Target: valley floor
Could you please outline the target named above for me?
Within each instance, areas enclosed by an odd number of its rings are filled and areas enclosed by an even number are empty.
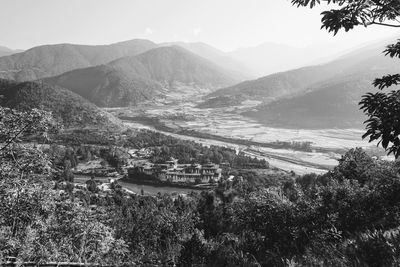
[[[243,106],[231,108],[203,109],[197,108],[197,104],[202,100],[202,94],[190,94],[190,97],[182,97],[176,100],[175,96],[167,97],[159,101],[149,102],[135,108],[113,108],[107,110],[116,116],[122,118],[126,126],[134,128],[144,128],[160,132],[180,138],[193,141],[207,145],[216,145],[230,147],[249,155],[266,159],[274,167],[288,171],[293,171],[299,174],[314,172],[323,173],[337,165],[337,161],[344,152],[350,148],[359,147],[372,151],[378,156],[384,156],[383,151],[377,149],[375,145],[361,139],[364,130],[358,129],[319,129],[315,130],[303,129],[288,129],[268,127],[241,115],[243,111],[248,110],[260,103],[256,101],[249,101]],[[277,141],[292,142],[311,142],[311,151],[306,151],[294,148],[276,148],[266,145]],[[242,139],[252,143],[248,145],[242,143]],[[191,130],[196,134],[187,134]]]

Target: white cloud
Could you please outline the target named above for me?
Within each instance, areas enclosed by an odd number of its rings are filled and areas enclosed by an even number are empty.
[[[202,31],[202,28],[198,27],[196,29],[195,27],[192,31],[194,36],[198,36]]]
[[[146,36],[149,36],[153,34],[153,30],[151,28],[147,27],[144,32],[145,37]]]
[[[173,34],[172,39],[173,41],[177,41],[181,38],[180,37],[179,35],[175,33],[176,34]]]

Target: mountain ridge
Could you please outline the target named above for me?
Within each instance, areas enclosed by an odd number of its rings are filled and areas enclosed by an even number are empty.
[[[251,81],[242,82],[236,85],[218,90],[210,94],[205,102],[201,106],[212,108],[212,103],[218,103],[218,100],[224,100],[223,104],[235,106],[240,106],[240,102],[247,100],[261,100],[263,103],[242,114],[267,125],[287,128],[318,128],[335,127],[344,128],[353,127],[360,128],[364,119],[363,114],[358,111],[358,103],[365,92],[374,91],[372,83],[375,78],[391,73],[400,73],[400,67],[396,59],[384,56],[381,51],[385,48],[386,42],[369,45],[342,56],[337,59],[321,65],[311,66],[274,74]]]
[[[384,48],[384,44],[374,44],[355,51],[351,52],[327,63],[318,65],[304,67],[283,72],[274,73],[254,80],[246,81],[230,87],[220,89],[210,94],[208,97],[213,97],[222,95],[225,96],[229,95],[233,96],[240,95],[250,98],[258,99],[268,97],[274,98],[281,97],[303,91],[308,87],[316,83],[351,73],[355,73],[369,70],[374,68],[383,69],[387,71],[393,67],[395,70],[397,67],[396,62],[389,58],[383,56],[378,47]]]
[[[84,97],[99,106],[110,107],[136,105],[143,101],[152,99],[164,89],[171,89],[178,84],[183,84],[201,87],[213,87],[217,88],[224,84],[233,84],[238,80],[232,74],[223,70],[215,64],[183,48],[176,46],[170,47],[160,47],[152,49],[136,56],[119,58],[107,64],[88,68],[74,70],[57,76],[45,79],[45,82],[66,88]]]
[[[0,57],[12,55],[18,53],[23,52],[23,50],[17,49],[12,49],[4,46],[0,46]]]
[[[140,39],[135,39],[108,45],[84,45],[66,44],[44,45],[35,47],[20,53],[0,58],[0,78],[19,81],[29,81],[54,76],[75,69],[89,67],[107,63],[123,56],[131,56],[136,55],[153,48],[158,45],[148,40]]]
[[[250,79],[256,77],[254,72],[252,71],[241,62],[234,59],[230,57],[229,53],[224,52],[208,44],[201,42],[168,42],[164,43],[160,43],[159,46],[172,46],[174,45],[179,46],[209,60],[222,67],[235,73],[239,78],[245,80]]]

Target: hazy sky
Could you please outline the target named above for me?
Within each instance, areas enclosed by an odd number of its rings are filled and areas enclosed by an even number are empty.
[[[145,38],[156,42],[173,41],[203,41],[225,51],[233,50],[239,47],[254,46],[264,42],[271,42],[304,46],[317,43],[329,43],[342,47],[352,47],[376,39],[395,34],[395,29],[376,26],[341,34],[335,37],[320,29],[320,10],[313,10],[292,7],[289,0],[0,0],[0,44],[12,48],[26,49],[42,44],[65,43],[90,44],[105,44],[137,38]]]

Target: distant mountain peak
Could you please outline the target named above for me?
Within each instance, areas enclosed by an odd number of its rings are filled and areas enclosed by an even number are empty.
[[[23,50],[17,49],[12,49],[4,46],[0,46],[0,57],[6,56],[18,53],[23,52]]]

